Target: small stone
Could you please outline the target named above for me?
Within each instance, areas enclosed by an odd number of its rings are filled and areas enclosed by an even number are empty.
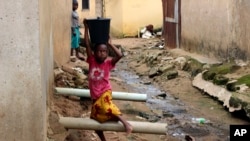
[[[168,80],[176,78],[178,75],[178,71],[174,70],[170,70],[172,71],[166,71],[168,72],[164,73],[164,75]]]
[[[159,66],[159,71],[163,73],[164,72],[168,71],[174,68],[174,65],[170,64],[166,64],[168,65],[164,65],[160,67]]]
[[[162,97],[164,100],[167,96],[167,94],[166,93],[162,93],[155,96],[158,97]]]
[[[57,80],[61,79],[64,73],[64,71],[60,68],[56,68],[58,69],[54,69],[54,76],[55,80]]]
[[[70,56],[70,61],[72,62],[76,62],[77,58],[76,56]]]
[[[152,78],[158,75],[158,68],[156,67],[154,67],[150,69],[149,74],[149,78]]]
[[[237,80],[231,80],[233,81],[229,81],[226,85],[227,90],[232,91],[236,91],[237,90],[236,85]]]

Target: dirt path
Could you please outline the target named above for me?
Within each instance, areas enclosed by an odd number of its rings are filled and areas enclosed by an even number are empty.
[[[134,38],[133,39],[127,38],[125,39],[115,39],[112,43],[121,45],[125,50],[126,55],[117,65],[117,67],[114,73],[112,73],[112,77],[117,79],[111,79],[113,91],[136,92],[131,87],[139,87],[143,85],[147,87],[151,86],[155,86],[161,91],[166,93],[168,97],[173,99],[172,101],[184,109],[172,109],[164,111],[164,116],[162,116],[163,110],[159,108],[152,108],[154,105],[148,101],[147,103],[143,102],[119,101],[114,99],[114,101],[123,113],[125,118],[129,120],[135,120],[149,122],[149,120],[139,115],[139,113],[143,113],[150,115],[160,116],[157,122],[161,122],[169,124],[167,135],[138,134],[134,133],[128,136],[121,132],[104,132],[109,141],[170,141],[185,140],[184,136],[188,134],[192,136],[197,140],[206,141],[216,140],[220,141],[228,140],[229,134],[229,124],[240,124],[249,123],[248,121],[238,118],[236,114],[231,114],[219,103],[208,96],[202,93],[191,85],[191,76],[186,72],[180,71],[177,78],[167,81],[162,81],[161,77],[154,78],[150,78],[146,75],[140,75],[148,71],[148,67],[145,64],[137,65],[135,58],[139,56],[141,52],[145,51],[150,47],[154,46],[156,42],[155,40],[150,40]],[[77,97],[52,96],[51,110],[63,116],[80,117],[89,117],[90,103],[89,99],[82,101]],[[67,135],[66,141],[100,141],[94,132],[95,131],[77,130],[61,131],[63,134],[55,134],[59,133],[59,129],[53,129],[53,121],[56,119],[49,119],[53,133],[51,133],[50,138],[53,138],[58,141]],[[131,84],[120,76],[123,71],[130,72],[135,75],[138,74],[138,81],[143,83]],[[211,122],[204,124],[193,124],[190,119],[192,117],[202,117]],[[149,52],[156,53],[165,50],[154,49]],[[147,93],[147,89],[145,89],[145,93]],[[159,100],[164,101],[164,98]]]

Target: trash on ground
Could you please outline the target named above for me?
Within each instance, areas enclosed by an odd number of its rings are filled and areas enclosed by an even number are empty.
[[[155,36],[155,33],[153,32],[154,28],[152,24],[150,24],[146,26],[140,30],[140,34],[139,37],[147,39],[152,38]]]
[[[201,123],[199,124],[209,123],[209,120],[207,120],[204,118],[193,118],[191,119],[193,123]]]

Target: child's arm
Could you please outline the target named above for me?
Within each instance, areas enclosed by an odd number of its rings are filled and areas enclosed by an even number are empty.
[[[109,46],[113,49],[111,50],[115,50],[114,51],[116,55],[116,56],[112,58],[112,64],[114,65],[123,57],[122,53],[118,50],[118,48],[114,46],[111,42],[111,39],[109,39],[108,46]]]
[[[85,18],[84,21],[83,21],[85,29],[84,34],[84,38],[86,46],[87,57],[90,57],[92,55],[92,51],[90,46],[89,33],[88,29],[89,31],[88,26]]]

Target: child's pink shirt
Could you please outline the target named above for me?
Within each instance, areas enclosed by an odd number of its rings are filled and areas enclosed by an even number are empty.
[[[99,64],[96,61],[94,57],[94,55],[92,55],[86,59],[89,64],[89,72],[88,76],[90,93],[92,99],[95,100],[99,98],[105,91],[110,90],[111,90],[111,85],[109,79],[110,75],[110,71],[115,67],[112,63],[110,58],[107,58],[103,63]]]

